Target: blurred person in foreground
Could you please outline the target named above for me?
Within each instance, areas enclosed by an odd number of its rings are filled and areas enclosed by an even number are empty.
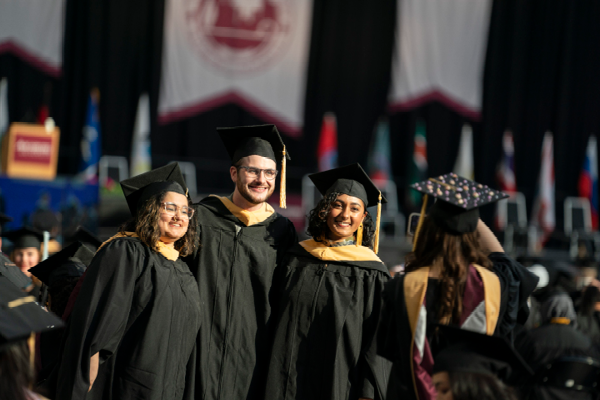
[[[512,342],[515,327],[528,319],[527,299],[536,286],[538,278],[505,254],[501,245],[489,228],[479,218],[479,207],[506,198],[506,194],[453,174],[447,174],[413,185],[413,188],[425,194],[421,216],[414,239],[413,252],[408,254],[404,275],[395,278],[386,284],[384,295],[384,312],[378,332],[378,353],[394,362],[388,390],[387,398],[434,399],[435,391],[431,378],[435,354],[443,348],[436,335],[435,324],[454,325],[476,332],[504,337]],[[437,199],[425,216],[426,206],[429,196]]]
[[[533,372],[511,345],[503,338],[485,335],[449,326],[440,326],[439,330],[447,346],[436,355],[433,370],[432,381],[436,390],[436,400],[516,400],[519,387],[523,384],[533,379]]]
[[[235,185],[232,195],[223,197],[212,195],[194,205],[199,229],[200,245],[187,261],[198,282],[202,308],[202,325],[199,335],[199,363],[195,398],[207,400],[225,399],[230,400],[249,400],[260,397],[268,362],[268,350],[272,339],[270,321],[272,310],[277,300],[274,296],[280,285],[275,278],[275,271],[289,248],[297,242],[297,234],[291,221],[276,212],[267,202],[274,191],[278,175],[285,175],[285,164],[289,156],[275,125],[219,128],[218,132],[231,158],[230,177]],[[282,187],[280,196],[286,196]],[[282,186],[286,182],[282,176]]]
[[[584,290],[580,300],[580,307],[577,316],[578,327],[580,331],[587,335],[593,342],[596,348],[600,349],[600,289],[596,286],[590,285]]]
[[[35,357],[34,333],[61,327],[62,323],[55,315],[46,312],[36,304],[34,299],[22,292],[19,288],[15,286],[5,277],[0,277],[0,398],[10,400],[38,400],[46,398],[32,391],[34,380],[34,368],[33,361]]]
[[[527,337],[520,341],[519,350],[536,372],[541,373],[553,362],[563,357],[590,357],[597,358],[598,353],[594,349],[591,339],[575,328],[576,316],[571,298],[565,293],[558,293],[546,299],[541,305],[542,325],[526,333]],[[546,386],[539,383],[531,386],[530,399],[594,399],[590,393],[582,392],[576,392],[572,390]]]
[[[104,243],[94,257],[88,268],[71,316],[69,330],[58,374],[56,399],[183,399],[188,388],[193,385],[193,375],[187,371],[195,362],[192,356],[200,323],[200,308],[197,284],[187,266],[180,258],[193,252],[195,227],[190,222],[194,212],[190,205],[185,182],[177,164],[171,164],[123,181],[121,185],[133,218],[121,227],[119,233]]]
[[[378,246],[379,228],[366,208],[387,202],[358,163],[310,175],[311,179],[324,198],[309,212],[307,233],[313,238],[301,242],[289,250],[286,266],[281,266],[285,278],[281,288],[280,313],[275,318],[275,333],[268,372],[265,399],[384,399],[389,362],[376,355],[373,342],[381,310],[381,295],[384,283],[390,278],[387,268],[374,251]]]

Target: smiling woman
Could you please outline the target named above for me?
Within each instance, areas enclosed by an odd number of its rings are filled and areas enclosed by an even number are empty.
[[[133,218],[121,227],[120,232],[102,245],[89,266],[72,314],[72,323],[59,374],[56,398],[119,399],[181,399],[193,376],[186,376],[186,363],[191,360],[200,323],[200,304],[197,284],[187,266],[179,257],[192,253],[195,241],[195,227],[188,221],[193,215],[179,166],[172,164],[121,182]]]
[[[268,373],[266,399],[381,399],[385,396],[386,362],[375,354],[372,344],[381,307],[381,293],[384,283],[390,278],[386,267],[370,247],[375,242],[376,228],[366,208],[379,202],[380,193],[358,163],[309,176],[324,197],[310,213],[308,232],[312,239],[301,242],[289,251],[289,261],[283,269],[286,279],[279,304],[281,311],[275,323],[275,334]]]

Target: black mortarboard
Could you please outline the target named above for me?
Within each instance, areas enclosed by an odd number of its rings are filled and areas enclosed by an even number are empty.
[[[29,270],[31,274],[50,287],[57,281],[69,277],[80,277],[90,263],[95,253],[79,241],[68,246],[64,249],[41,262]]]
[[[22,290],[26,289],[32,284],[32,280],[27,276],[13,263],[7,258],[3,255],[1,255],[0,260],[0,276],[4,277],[7,279],[17,287]]]
[[[82,226],[78,226],[75,232],[69,239],[74,242],[78,241],[83,243],[93,250],[97,250],[103,242],[95,235],[89,230]]]
[[[151,197],[164,191],[176,192],[187,196],[187,187],[182,173],[177,162],[168,165],[155,169],[120,182],[124,194],[130,211],[134,217],[137,213],[137,209],[142,206]]]
[[[0,277],[0,350],[5,346],[21,340],[27,339],[32,333],[45,331],[63,326],[62,321],[53,314],[45,311],[35,303],[34,297],[30,296],[19,289],[4,277]]]
[[[353,164],[309,175],[309,177],[321,194],[325,196],[331,193],[336,192],[346,194],[361,199],[366,207],[373,206],[379,202],[380,191],[366,173],[359,163]],[[383,195],[381,195],[381,203],[385,204],[387,201]]]
[[[377,254],[378,243],[379,223],[381,211],[381,204],[387,203],[387,199],[382,194],[366,173],[359,163],[353,164],[329,170],[309,175],[309,177],[321,194],[324,196],[334,192],[341,193],[358,198],[362,200],[366,208],[370,206],[378,205],[378,210],[376,230],[376,243],[373,248]]]
[[[234,165],[242,158],[247,156],[256,155],[271,159],[281,166],[280,177],[280,208],[286,208],[286,161],[291,159],[284,143],[275,125],[259,125],[255,126],[225,127],[216,129],[221,138]]]
[[[509,342],[505,338],[497,336],[491,336],[447,325],[438,325],[438,333],[441,343],[445,343],[445,347],[434,357],[434,363],[433,372],[465,372],[486,373],[497,377],[506,383],[515,384],[533,378],[533,371]]]
[[[13,249],[26,248],[34,247],[39,249],[43,240],[43,234],[38,230],[27,227],[24,227],[19,229],[3,233],[1,237],[5,237],[10,240],[13,244]]]
[[[428,215],[436,225],[451,233],[458,234],[475,232],[479,218],[479,207],[510,197],[506,193],[492,189],[485,185],[460,177],[453,172],[411,185],[412,188],[437,199],[429,211]]]

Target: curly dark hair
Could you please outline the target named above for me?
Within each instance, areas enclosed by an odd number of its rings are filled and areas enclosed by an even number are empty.
[[[119,228],[119,233],[124,234],[127,232],[135,232],[139,237],[141,241],[154,250],[158,251],[158,243],[160,239],[160,230],[158,223],[160,216],[160,207],[168,191],[164,191],[149,198],[143,206],[139,208],[136,216],[128,221]],[[190,219],[187,231],[185,235],[175,242],[174,248],[179,251],[181,258],[193,253],[196,243],[195,239],[197,230],[195,218]],[[191,206],[191,202],[188,197],[188,206]]]
[[[456,235],[448,233],[434,223],[429,217],[425,217],[424,221],[418,236],[416,250],[406,255],[406,273],[425,267],[431,267],[438,258],[443,259],[443,266],[439,278],[437,315],[438,321],[444,324],[458,324],[462,313],[462,298],[469,264],[477,264],[488,269],[492,270],[492,263],[479,245],[479,232],[475,232]]]
[[[449,372],[450,383],[453,399],[458,400],[516,400],[517,398],[512,388],[506,385],[496,377],[488,374],[471,372]]]
[[[332,192],[321,199],[313,209],[309,212],[308,219],[308,225],[306,233],[318,242],[323,242],[329,231],[327,224],[327,217],[331,209],[332,204],[341,193],[337,192]],[[375,235],[375,225],[368,211],[363,222],[363,234],[362,245],[368,247],[372,248]]]

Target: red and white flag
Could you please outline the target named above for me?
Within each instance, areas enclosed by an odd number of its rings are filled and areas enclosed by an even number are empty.
[[[267,122],[276,124],[280,130],[292,134],[299,134],[302,127],[305,92],[305,83],[311,27],[312,1],[306,0],[171,0],[166,3],[161,88],[158,110],[160,123],[167,123],[198,114],[227,103],[235,103]]]
[[[512,132],[508,130],[504,132],[502,142],[503,154],[501,162],[497,172],[497,179],[501,190],[506,192],[513,193],[517,191],[514,163],[514,145]]]
[[[393,71],[393,85],[391,93],[390,109],[400,111],[415,108],[432,101],[440,102],[471,119],[479,119],[481,109],[483,74],[492,2],[491,0],[403,0],[398,3],[397,20],[397,35]]]
[[[538,184],[538,192],[534,207],[533,216],[533,224],[542,230],[544,234],[541,239],[541,245],[545,242],[555,227],[555,185],[554,174],[553,151],[553,138],[551,132],[546,132],[544,137],[542,150],[541,167]]]
[[[0,54],[10,52],[48,74],[55,77],[60,75],[62,64],[62,52],[64,24],[65,0],[2,0],[0,7]]]

